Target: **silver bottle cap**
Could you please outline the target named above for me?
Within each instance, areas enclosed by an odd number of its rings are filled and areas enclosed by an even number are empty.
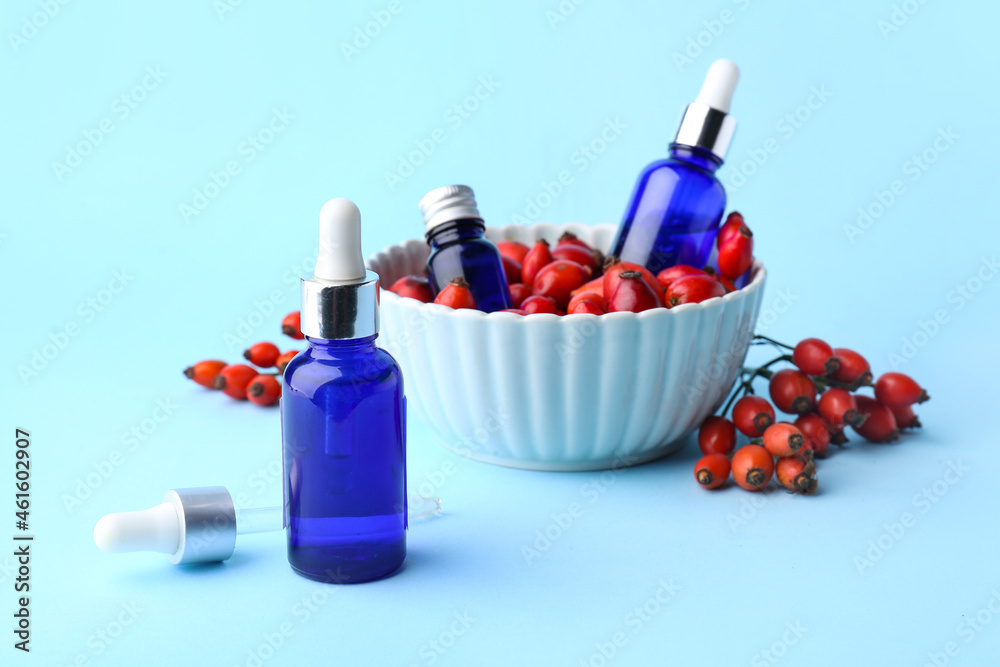
[[[310,278],[301,280],[302,297],[301,318],[300,324],[302,333],[306,336],[330,340],[339,340],[361,338],[377,334],[379,330],[379,275],[367,269],[364,281],[339,282]]]
[[[707,149],[720,159],[724,159],[734,134],[737,122],[729,114],[732,97],[739,79],[739,69],[731,60],[721,59],[711,63],[702,87],[695,101],[687,107],[681,121],[674,143],[682,145]]]
[[[176,489],[167,492],[163,500],[174,505],[180,525],[180,538],[176,552],[168,556],[173,565],[181,564],[224,561],[233,554],[237,537],[236,514],[231,496],[224,486]]]
[[[430,191],[422,197],[418,204],[425,221],[425,234],[438,226],[451,221],[463,219],[473,219],[484,220],[479,213],[472,188],[465,185],[452,185],[440,187]]]

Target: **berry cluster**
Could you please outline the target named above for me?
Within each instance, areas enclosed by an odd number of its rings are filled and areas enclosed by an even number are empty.
[[[848,426],[870,442],[883,443],[897,441],[901,430],[921,427],[912,406],[930,399],[927,394],[911,377],[895,372],[884,373],[874,382],[868,361],[857,352],[844,348],[833,348],[818,338],[808,338],[791,347],[758,334],[754,343],[774,345],[792,354],[784,353],[756,369],[745,369],[741,380],[718,415],[708,417],[699,428],[698,440],[703,456],[695,465],[695,478],[702,487],[714,489],[725,483],[731,473],[736,484],[747,490],[760,490],[776,475],[780,484],[790,492],[811,495],[817,488],[815,459],[828,456],[830,444],[842,445],[848,441],[843,430]],[[770,401],[754,393],[753,382],[758,377],[768,379]],[[783,413],[796,416],[794,423],[775,421],[775,406]],[[737,449],[737,431],[750,438],[750,443]],[[793,366],[774,371],[770,367],[782,362],[790,362]],[[874,387],[874,397],[857,392],[863,387]]]
[[[524,315],[543,313],[560,315],[585,313],[599,315],[611,312],[640,312],[653,308],[700,302],[735,290],[734,281],[748,271],[753,261],[753,236],[740,213],[732,212],[717,235],[718,269],[676,265],[663,270],[655,276],[643,266],[607,257],[571,233],[564,233],[553,248],[544,238],[531,247],[516,241],[502,241],[497,244],[506,274],[512,307],[504,311]],[[432,302],[455,308],[476,309],[476,304],[467,282],[457,277],[436,295]],[[413,298],[425,303],[432,301],[430,288],[426,276],[411,275],[398,279],[389,289],[400,296]]]
[[[281,384],[277,378],[299,350],[282,351],[271,342],[259,342],[245,350],[243,356],[253,366],[241,363],[231,364],[218,360],[203,360],[185,369],[183,375],[204,387],[217,390],[236,400],[247,400],[259,406],[269,406],[277,403],[281,395]],[[293,339],[304,340],[300,327],[300,313],[296,311],[287,315],[282,322],[282,332]],[[276,372],[270,373],[257,370],[274,368]]]

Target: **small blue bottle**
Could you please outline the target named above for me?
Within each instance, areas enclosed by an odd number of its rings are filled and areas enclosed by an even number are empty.
[[[426,264],[428,279],[433,297],[456,277],[461,277],[468,283],[478,309],[489,312],[510,308],[510,294],[501,256],[495,245],[484,236],[485,224],[479,213],[472,188],[464,185],[453,185],[435,189],[426,194],[418,203],[425,221],[425,237],[432,250]]]
[[[289,563],[296,572],[308,578],[331,583],[356,583],[384,577],[396,571],[405,560],[407,519],[405,437],[405,402],[402,377],[395,359],[375,345],[379,326],[379,277],[364,267],[360,241],[360,212],[348,199],[330,199],[320,213],[320,250],[314,278],[302,280],[301,328],[309,346],[285,367],[281,402],[284,479],[284,515]]]
[[[735,130],[736,122],[728,113],[739,74],[738,67],[731,61],[723,59],[712,63],[695,103],[688,105],[667,159],[649,164],[640,175],[611,251],[616,256],[623,260],[643,265],[655,274],[666,267],[683,264],[701,268],[707,263],[712,252],[720,221],[726,205],[726,192],[714,173],[721,166]]]

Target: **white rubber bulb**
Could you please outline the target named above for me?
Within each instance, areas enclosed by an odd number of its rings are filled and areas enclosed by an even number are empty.
[[[347,282],[363,280],[366,274],[361,244],[361,218],[359,208],[351,201],[344,198],[330,199],[322,208],[319,217],[320,227],[319,252],[314,274],[317,279],[339,282]]]
[[[733,61],[726,59],[719,59],[712,63],[707,73],[702,87],[695,101],[699,103],[703,103],[713,108],[726,113],[730,111],[731,102],[739,77],[739,69]]]
[[[101,518],[95,526],[94,538],[98,547],[107,553],[123,553],[149,551],[167,554],[174,554],[179,547],[181,527],[176,508],[170,503],[163,503],[146,510],[109,514]]]

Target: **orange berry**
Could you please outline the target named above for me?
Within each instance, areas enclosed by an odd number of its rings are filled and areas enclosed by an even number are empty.
[[[434,304],[444,305],[456,309],[476,309],[475,301],[467,281],[460,277],[456,277],[442,290],[438,294],[434,300]]]
[[[305,338],[301,331],[301,323],[300,310],[287,314],[282,321],[282,333],[294,339],[301,340]]]
[[[738,485],[747,490],[758,490],[765,486],[771,479],[774,471],[774,461],[771,454],[763,446],[751,444],[738,449],[732,457],[731,466],[734,480]]]
[[[806,455],[781,458],[776,463],[776,475],[779,481],[788,491],[805,495],[813,495],[817,490],[816,471],[810,452],[806,449]]]
[[[779,422],[767,428],[763,435],[763,444],[769,453],[778,457],[785,457],[792,456],[806,445],[805,437],[795,425],[787,422]]]
[[[214,388],[214,381],[221,370],[227,366],[226,362],[218,360],[205,360],[187,368],[183,372],[185,376],[200,385],[209,388]]]
[[[258,375],[252,379],[246,391],[248,400],[256,405],[265,406],[270,406],[277,402],[281,395],[281,384],[274,375]]]
[[[257,370],[245,364],[235,364],[224,367],[214,380],[214,388],[221,390],[228,396],[237,400],[247,400],[247,388],[250,383],[258,374]]]
[[[703,488],[710,489],[714,489],[720,486],[728,479],[731,467],[729,458],[722,454],[710,454],[703,457],[696,463],[695,470],[695,477],[697,481]]]
[[[287,364],[300,352],[297,350],[290,350],[281,354],[276,361],[275,366],[279,373],[283,373]]]
[[[278,347],[272,343],[266,342],[261,342],[252,346],[244,352],[243,356],[253,364],[262,368],[269,368],[274,366],[281,353]]]

